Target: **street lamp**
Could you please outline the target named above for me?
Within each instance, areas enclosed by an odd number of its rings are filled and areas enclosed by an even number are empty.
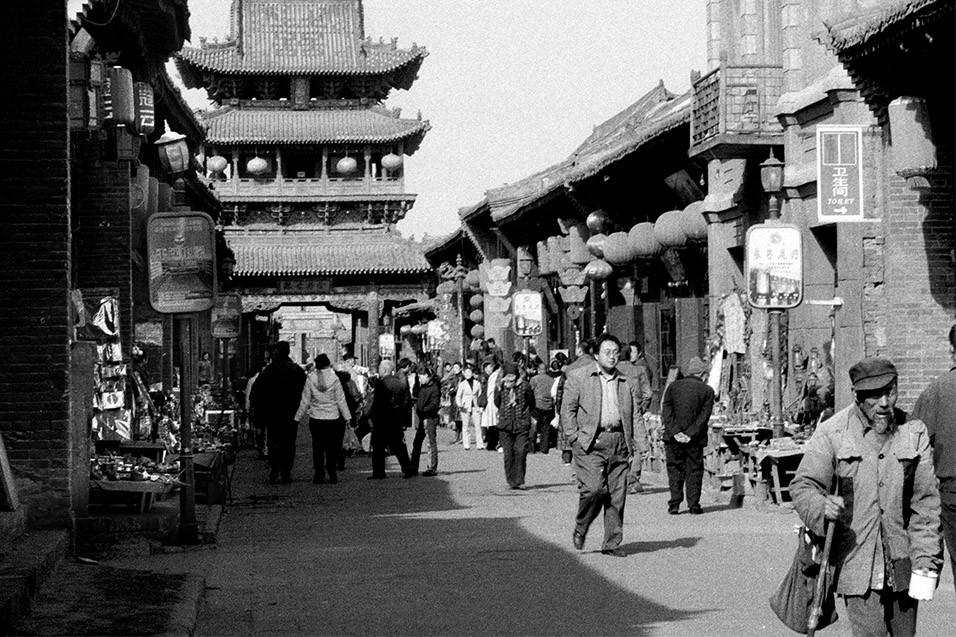
[[[781,336],[781,309],[769,309],[769,315],[771,330],[771,356],[773,372],[772,387],[772,405],[771,418],[772,434],[774,438],[783,437],[784,431],[782,387]],[[765,193],[769,196],[768,218],[773,221],[779,220],[780,214],[778,196],[782,188],[784,163],[776,158],[771,148],[769,158],[760,164],[760,172],[761,184]]]
[[[189,150],[186,141],[187,136],[167,130],[154,144],[157,148],[158,155],[161,163],[165,171],[170,174],[178,174],[186,171],[189,166],[190,161]]]

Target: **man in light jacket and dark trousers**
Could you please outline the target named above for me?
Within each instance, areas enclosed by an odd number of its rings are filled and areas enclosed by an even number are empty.
[[[682,366],[681,371],[684,377],[671,383],[666,389],[662,403],[662,420],[670,496],[668,503],[668,513],[677,515],[684,496],[685,483],[688,508],[691,514],[703,514],[700,502],[704,469],[703,453],[707,442],[708,422],[713,410],[715,391],[702,380],[709,369],[699,357],[693,357]]]

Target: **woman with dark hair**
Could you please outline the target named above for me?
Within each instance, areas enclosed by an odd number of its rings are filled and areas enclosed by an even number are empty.
[[[320,353],[315,359],[315,370],[307,376],[296,417],[297,422],[308,412],[309,418],[309,425],[312,441],[314,475],[313,484],[324,483],[325,473],[328,472],[329,482],[333,484],[337,482],[336,466],[343,440],[345,424],[352,419],[342,384],[333,370],[328,356]]]

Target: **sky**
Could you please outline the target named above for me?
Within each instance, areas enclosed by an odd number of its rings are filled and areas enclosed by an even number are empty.
[[[432,126],[418,151],[406,161],[406,190],[419,196],[414,207],[398,227],[405,236],[442,236],[459,227],[458,209],[478,203],[486,190],[519,180],[568,157],[596,126],[631,104],[663,80],[666,89],[679,94],[689,89],[691,70],[706,70],[705,3],[700,0],[364,0],[366,36],[396,38],[400,48],[423,44],[429,52],[410,91],[393,91],[384,105],[402,108],[402,117],[415,117],[419,111]],[[230,0],[189,0],[192,43],[198,47],[200,37],[224,39],[228,35]],[[183,91],[190,105],[204,109],[208,103],[203,91]]]

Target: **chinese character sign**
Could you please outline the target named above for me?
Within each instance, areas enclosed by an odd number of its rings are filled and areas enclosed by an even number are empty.
[[[752,307],[767,309],[789,309],[797,306],[802,302],[803,286],[803,269],[802,238],[799,228],[792,225],[769,222],[753,226],[748,230],[746,242],[746,286],[748,299]]]
[[[832,222],[850,222],[863,220],[862,136],[862,127],[836,126],[827,126],[819,125],[817,129],[817,186],[818,218],[821,223]]]
[[[241,296],[235,293],[218,294],[212,314],[212,337],[217,338],[234,339],[240,336],[242,305]]]
[[[213,221],[208,215],[198,212],[162,213],[154,215],[147,221],[147,242],[150,302],[155,311],[162,313],[188,313],[204,311],[213,307],[215,299],[216,277]]]
[[[513,327],[516,335],[522,337],[529,337],[541,335],[543,327],[542,299],[540,292],[520,291],[514,294],[512,299],[514,322]]]

